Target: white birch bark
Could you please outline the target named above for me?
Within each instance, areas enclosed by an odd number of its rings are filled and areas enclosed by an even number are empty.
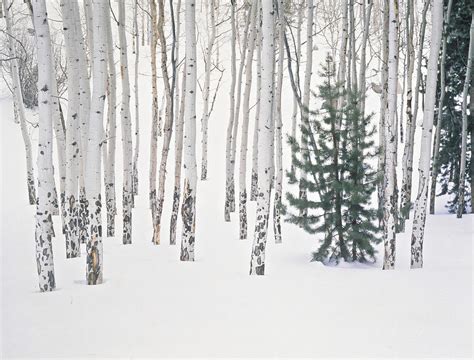
[[[116,201],[115,170],[116,133],[116,81],[117,75],[115,66],[114,47],[114,43],[112,35],[112,29],[110,16],[110,12],[106,10],[105,21],[107,33],[107,58],[108,70],[107,97],[108,111],[106,144],[107,150],[107,161],[105,165],[105,200],[107,215],[107,236],[111,237],[115,236],[115,217],[117,213]]]
[[[212,53],[215,41],[216,35],[215,12],[215,0],[205,0],[205,4],[206,14],[208,19],[207,26],[208,37],[208,42],[205,55],[205,76],[203,92],[203,110],[201,123],[202,135],[202,145],[201,174],[201,180],[207,180],[207,174],[208,132],[209,110],[210,82],[212,63]]]
[[[236,7],[235,0],[231,0],[231,82],[229,98],[230,100],[230,115],[226,133],[226,171],[225,196],[224,215],[225,221],[230,222],[230,213],[235,205],[235,195],[234,172],[234,167],[232,154],[233,138],[233,132],[235,120],[235,99],[236,77],[236,24],[235,17]]]
[[[11,68],[12,88],[14,104],[18,117],[25,149],[26,166],[27,176],[27,184],[29,204],[32,205],[36,204],[36,190],[34,170],[32,154],[32,146],[27,127],[25,109],[23,101],[23,96],[20,84],[18,62],[16,58],[16,52],[12,36],[7,36],[8,40],[9,55],[11,59]],[[9,35],[13,35],[12,28],[12,23],[13,21],[10,7],[12,3],[10,0],[3,0],[3,4],[5,11],[4,13],[6,25],[6,30]]]
[[[158,29],[161,51],[161,69],[165,92],[166,101],[165,120],[163,131],[163,139],[160,164],[158,190],[156,202],[156,210],[153,224],[154,226],[154,230],[152,242],[157,245],[160,245],[161,222],[165,192],[166,168],[172,132],[173,119],[171,111],[173,100],[169,81],[169,77],[167,67],[167,46],[164,31],[164,5],[163,0],[158,0],[159,10]]]
[[[250,264],[250,275],[264,275],[265,267],[265,250],[267,235],[270,206],[271,184],[272,180],[271,175],[272,161],[271,146],[272,140],[273,106],[274,44],[274,28],[273,23],[274,9],[272,0],[262,0],[262,80],[261,99],[259,123],[259,145],[258,176],[258,194],[255,231]]]
[[[360,98],[360,107],[361,117],[363,118],[365,115],[366,87],[366,73],[367,63],[366,56],[367,44],[369,36],[371,13],[372,13],[373,1],[368,1],[367,7],[363,2],[362,12],[363,10],[363,22],[364,28],[362,38],[361,50],[360,63],[359,80]]]
[[[68,98],[66,142],[66,161],[67,161],[65,190],[66,212],[65,220],[66,254],[66,258],[72,258],[80,256],[80,247],[78,225],[78,180],[80,161],[80,129],[79,106],[80,100],[79,65],[77,52],[82,50],[77,45],[76,26],[74,16],[75,7],[73,5],[74,0],[71,1],[61,0],[61,9],[67,61],[68,91]]]
[[[195,213],[197,177],[197,168],[195,148],[196,148],[196,88],[197,74],[195,20],[195,0],[188,0],[185,7],[186,55],[186,83],[184,125],[184,182],[182,212],[182,218],[183,224],[180,261],[194,261],[195,256],[194,252],[195,242]]]
[[[119,1],[119,35],[120,57],[122,85],[122,97],[120,113],[121,117],[121,121],[123,158],[123,194],[122,198],[123,218],[123,244],[130,244],[132,241],[132,217],[133,195],[133,156],[132,129],[130,107],[130,84],[128,66],[127,43],[125,29],[125,6],[124,1]]]
[[[258,0],[251,5],[251,21],[249,39],[249,43],[247,47],[246,63],[245,68],[245,85],[243,97],[243,107],[241,145],[239,171],[239,219],[240,239],[243,240],[247,238],[247,211],[246,207],[247,199],[247,187],[246,183],[247,165],[247,154],[248,132],[250,109],[250,94],[252,78],[253,54],[255,46],[256,36],[256,17],[258,4]]]
[[[46,5],[44,0],[32,0],[32,13],[37,39],[36,43],[38,63],[38,103],[39,119],[38,152],[37,166],[38,170],[38,191],[37,195],[35,241],[36,239],[36,257],[40,291],[51,291],[55,289],[55,281],[52,242],[53,229],[51,209],[58,205],[53,203],[54,184],[52,150],[53,137],[52,126],[53,106],[51,97],[52,81],[52,57],[49,26],[48,22]]]
[[[466,169],[467,151],[467,134],[468,118],[467,114],[468,96],[471,80],[472,65],[474,54],[474,11],[472,11],[472,18],[470,30],[470,38],[468,58],[466,66],[466,75],[463,88],[462,109],[462,114],[461,149],[460,170],[458,190],[458,197],[457,218],[461,218],[464,210],[464,200],[465,196],[464,192],[465,186]],[[470,99],[471,102],[474,99]],[[474,174],[471,174],[472,177]]]
[[[283,168],[282,155],[283,157],[282,134],[282,94],[283,78],[284,56],[284,49],[285,19],[285,15],[284,11],[285,7],[285,0],[279,0],[278,5],[278,31],[279,29],[278,46],[279,53],[278,60],[278,69],[275,90],[275,111],[274,115],[275,119],[275,162],[276,166],[275,183],[275,193],[273,215],[273,228],[276,243],[282,243],[281,226],[281,212],[282,202]]]
[[[384,247],[384,257],[383,270],[395,269],[395,252],[396,224],[394,202],[396,182],[395,171],[397,131],[396,125],[397,109],[398,62],[398,25],[398,0],[389,0],[389,21],[388,44],[388,81],[387,98],[388,104],[385,125],[385,161],[384,184],[384,202],[383,207],[384,229],[383,233]]]
[[[427,209],[429,183],[432,133],[436,96],[437,78],[438,60],[441,41],[443,14],[443,0],[433,0],[432,13],[432,24],[430,52],[428,63],[426,86],[425,104],[424,108],[421,141],[421,147],[419,165],[418,169],[419,175],[418,193],[416,198],[411,241],[411,268],[421,268],[423,265],[423,241]]]

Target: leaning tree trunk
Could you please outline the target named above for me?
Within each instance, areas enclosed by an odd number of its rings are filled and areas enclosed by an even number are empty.
[[[124,1],[119,1],[119,33],[120,57],[122,84],[122,100],[120,112],[121,116],[122,143],[123,153],[123,194],[122,198],[123,218],[123,244],[130,244],[132,241],[132,217],[133,195],[133,157],[132,134],[132,129],[130,109],[130,84],[128,68],[127,43],[125,29],[125,6]]]
[[[80,160],[79,156],[80,150],[80,128],[79,107],[80,100],[79,65],[77,52],[82,50],[77,45],[76,26],[74,16],[75,7],[73,5],[74,0],[71,1],[61,0],[63,27],[67,60],[68,94],[67,126],[66,137],[66,161],[67,161],[65,190],[66,214],[65,219],[66,257],[71,258],[80,256],[80,246],[78,224],[78,179]]]
[[[33,20],[37,37],[36,44],[38,63],[38,95],[39,129],[37,166],[38,170],[38,190],[35,237],[36,241],[36,257],[40,291],[51,291],[55,289],[55,281],[52,243],[53,227],[51,213],[51,209],[58,205],[53,203],[54,181],[52,151],[53,134],[52,129],[52,117],[53,113],[51,95],[52,83],[52,59],[50,35],[46,5],[44,0],[36,0],[32,1],[33,9]]]
[[[406,137],[403,157],[402,162],[402,170],[403,174],[401,192],[401,206],[404,210],[405,217],[408,219],[410,213],[409,208],[411,205],[412,181],[413,169],[413,158],[414,142],[416,126],[416,122],[420,100],[419,99],[420,85],[422,78],[423,46],[424,42],[426,25],[426,15],[431,1],[426,0],[424,4],[421,20],[419,39],[419,48],[417,54],[418,59],[413,104],[413,112],[408,118],[411,122],[407,122],[406,131],[407,135]]]
[[[396,126],[397,108],[398,61],[398,31],[399,27],[398,20],[398,0],[389,0],[389,22],[388,45],[388,80],[387,99],[388,103],[387,114],[385,125],[385,160],[384,183],[383,223],[384,227],[383,235],[384,245],[384,257],[383,270],[395,269],[395,241],[396,235],[395,202],[394,200],[395,196],[396,178],[395,174],[397,130]]]
[[[11,69],[12,87],[14,106],[18,115],[25,150],[27,177],[27,184],[29,203],[31,205],[36,204],[36,192],[34,171],[32,153],[32,147],[26,123],[27,122],[20,83],[18,62],[17,60],[14,42],[12,36],[12,23],[13,21],[10,9],[12,2],[11,0],[3,0],[3,4],[5,12],[6,29],[8,36],[8,41],[9,55],[11,59]]]
[[[282,197],[283,169],[282,156],[283,156],[282,137],[282,122],[281,105],[283,78],[284,48],[285,20],[285,16],[284,12],[285,6],[285,0],[279,0],[278,5],[279,32],[278,45],[279,52],[278,63],[278,70],[276,83],[275,102],[275,140],[276,164],[275,187],[275,193],[273,215],[273,225],[275,240],[276,243],[282,243],[281,230],[281,219]]]
[[[313,35],[312,31],[313,27],[313,23],[314,5],[312,0],[307,0],[307,9],[306,54],[305,75],[303,89],[302,108],[300,109],[301,115],[301,125],[308,127],[310,110],[309,110],[311,78],[312,72],[312,65]],[[303,201],[307,201],[307,193],[306,188],[301,184],[305,182],[307,176],[306,171],[302,169],[301,174],[301,179],[299,189],[299,198]],[[303,157],[309,156],[307,149],[307,139],[305,133],[302,131],[301,138],[301,142],[303,146]],[[305,216],[307,215],[307,210],[302,210],[300,215]]]
[[[212,52],[216,36],[215,11],[215,4],[214,0],[205,0],[206,14],[210,21],[207,25],[208,33],[210,30],[210,34],[208,37],[208,41],[205,60],[205,76],[203,92],[203,101],[202,128],[202,149],[201,172],[201,180],[207,180],[207,175],[208,131],[209,109],[210,83],[211,72],[212,66],[211,61]],[[209,1],[210,3],[210,11],[209,8]]]
[[[115,67],[114,50],[114,43],[112,35],[112,29],[111,24],[110,13],[108,10],[105,15],[106,28],[107,32],[107,49],[108,71],[107,94],[108,114],[107,125],[107,143],[106,141],[107,151],[106,162],[104,171],[105,173],[105,197],[107,216],[107,236],[111,237],[115,236],[115,217],[117,213],[115,183],[115,162],[116,140],[116,78],[117,76]]]
[[[441,41],[442,27],[438,25],[443,23],[443,0],[434,0],[432,8],[432,25],[430,53],[428,65],[426,84],[426,91],[423,118],[421,145],[419,168],[419,184],[418,193],[416,198],[411,241],[411,268],[421,268],[423,265],[423,241],[426,218],[428,196],[432,132],[434,113],[436,98],[437,74],[438,60]]]
[[[449,0],[447,10],[444,21],[444,25],[442,45],[442,52],[440,64],[440,94],[438,104],[438,110],[436,128],[434,139],[434,144],[432,165],[430,195],[430,206],[429,210],[430,214],[434,214],[435,210],[436,192],[437,178],[439,171],[439,155],[443,114],[443,109],[445,93],[445,79],[446,75],[445,70],[445,63],[447,47],[447,30],[449,23],[451,10],[453,1]]]
[[[247,49],[245,72],[246,76],[243,100],[242,133],[241,138],[241,145],[239,171],[239,217],[240,239],[243,240],[247,238],[247,211],[246,207],[247,199],[247,187],[246,183],[247,165],[247,154],[248,132],[250,109],[249,105],[252,76],[253,55],[256,37],[256,17],[258,5],[258,1],[252,4],[251,15],[251,23],[249,39],[249,43]]]
[[[271,175],[272,162],[271,145],[272,141],[273,105],[274,45],[274,31],[273,20],[274,10],[272,0],[262,0],[262,80],[261,99],[259,123],[259,145],[260,149],[259,153],[258,172],[258,195],[255,231],[250,264],[250,275],[264,275],[265,267],[265,250],[267,235],[270,206],[271,184],[272,180]]]
[[[474,9],[472,12],[472,18],[470,32],[470,38],[468,58],[466,68],[466,75],[463,90],[462,115],[462,129],[461,133],[462,139],[461,149],[460,170],[458,190],[458,197],[457,218],[461,218],[464,211],[464,202],[465,195],[464,193],[465,185],[467,146],[467,129],[468,123],[467,110],[469,89],[471,82],[471,75],[474,52]],[[473,101],[472,97],[469,101]],[[470,141],[473,141],[472,137]],[[470,175],[474,177],[474,174]]]
[[[184,126],[184,182],[182,212],[182,218],[183,224],[180,261],[194,261],[195,233],[195,209],[196,199],[197,169],[195,147],[196,149],[196,90],[197,72],[196,49],[195,18],[195,0],[187,0],[185,10],[185,30],[186,58],[185,62],[186,70],[186,82]]]
[[[231,38],[231,82],[229,100],[230,98],[230,118],[227,126],[226,139],[226,160],[225,169],[226,173],[225,192],[224,219],[228,222],[230,221],[230,213],[235,205],[235,193],[234,172],[233,174],[234,165],[232,161],[233,130],[235,121],[235,98],[236,76],[236,33],[235,8],[236,7],[235,0],[231,0],[231,27],[232,31]]]
[[[165,192],[166,168],[172,132],[173,119],[171,111],[173,98],[172,97],[167,66],[167,60],[166,41],[164,31],[164,5],[163,0],[158,0],[159,9],[158,30],[161,48],[161,67],[166,99],[166,104],[165,121],[163,129],[164,136],[163,140],[160,165],[159,176],[158,194],[157,195],[155,217],[153,222],[154,230],[152,242],[157,245],[160,245],[161,222]]]

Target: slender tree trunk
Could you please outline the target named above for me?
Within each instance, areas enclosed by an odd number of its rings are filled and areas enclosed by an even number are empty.
[[[431,177],[430,198],[430,208],[429,210],[430,214],[434,214],[435,210],[436,192],[437,178],[439,171],[439,159],[440,141],[443,116],[443,111],[445,92],[445,64],[447,45],[447,28],[449,24],[452,5],[453,0],[449,0],[447,10],[444,21],[444,25],[442,45],[442,52],[440,66],[440,95],[438,103],[438,110],[436,128],[434,143],[432,167]]]
[[[66,258],[72,258],[80,256],[80,247],[78,225],[78,179],[80,160],[80,143],[79,139],[80,133],[79,103],[80,101],[79,66],[77,51],[82,51],[77,46],[76,25],[74,21],[74,14],[75,8],[72,1],[61,0],[60,6],[62,15],[67,61],[68,91],[67,130],[66,135],[66,161],[67,161],[65,190],[66,212],[65,220],[66,254]]]
[[[300,74],[301,52],[301,31],[303,19],[304,2],[298,5],[297,17],[296,40],[296,47],[295,60],[296,64],[295,79],[295,83],[300,90]],[[299,106],[298,100],[296,94],[293,97],[292,129],[291,127],[291,137],[296,140],[297,128],[297,117]],[[296,170],[292,160],[291,169],[292,173]],[[292,159],[295,157],[294,151],[292,148]]]
[[[108,113],[107,126],[107,161],[105,165],[105,199],[107,215],[107,236],[111,237],[115,236],[115,217],[117,213],[116,202],[115,179],[115,161],[116,139],[116,80],[117,76],[115,67],[114,50],[114,43],[112,35],[112,29],[111,25],[110,12],[106,10],[105,18],[107,34],[107,51],[108,71],[107,94]]]
[[[208,138],[209,103],[210,87],[210,81],[212,65],[211,61],[212,59],[212,53],[216,35],[215,14],[215,0],[205,0],[206,12],[208,19],[210,19],[207,24],[208,32],[210,31],[210,35],[208,37],[208,41],[205,59],[205,76],[203,94],[203,100],[202,129],[202,149],[201,172],[201,180],[207,180],[207,160]]]
[[[195,18],[195,0],[187,0],[185,10],[186,52],[186,84],[184,124],[184,183],[182,213],[183,226],[180,261],[194,261],[195,231],[195,214],[197,175],[196,152],[195,154],[196,140],[196,90],[197,72],[196,49]]]
[[[236,76],[236,33],[235,10],[236,5],[235,0],[231,0],[231,27],[232,31],[231,38],[231,72],[230,101],[230,116],[227,128],[226,137],[226,173],[225,196],[224,215],[225,221],[230,222],[230,213],[235,205],[235,199],[234,168],[232,155],[233,133],[235,118],[235,98]]]
[[[122,84],[122,99],[120,112],[121,118],[122,141],[123,155],[123,194],[122,198],[123,218],[123,244],[130,244],[132,241],[132,216],[133,194],[133,158],[132,129],[130,109],[130,85],[128,69],[127,43],[125,29],[125,5],[122,0],[119,4],[119,35],[120,57]]]
[[[256,45],[257,51],[257,76],[256,93],[257,97],[255,113],[254,129],[253,133],[252,156],[252,164],[251,187],[251,192],[250,201],[256,201],[258,197],[258,132],[260,109],[261,80],[261,30],[259,29],[259,25],[257,25],[257,41]],[[260,19],[261,8],[259,5],[258,10],[257,18]]]
[[[372,9],[373,5],[373,1],[368,1],[367,7],[363,1],[362,12],[363,10],[363,21],[364,28],[362,38],[361,49],[360,66],[359,79],[360,101],[360,106],[361,118],[365,117],[366,86],[366,69],[367,65],[366,54],[367,43],[370,33],[369,34]]]
[[[403,174],[401,192],[401,207],[405,216],[405,219],[409,219],[411,203],[412,184],[413,164],[413,157],[414,141],[416,126],[416,122],[419,105],[419,92],[422,75],[423,47],[425,35],[426,23],[426,15],[431,1],[426,0],[424,4],[421,20],[419,39],[419,46],[417,56],[418,60],[415,84],[415,90],[413,102],[413,111],[411,115],[407,114],[406,137],[403,157],[402,162],[402,170]],[[407,112],[408,110],[408,103],[407,105]]]
[[[183,65],[182,80],[182,86],[179,90],[178,75],[176,77],[176,82],[174,106],[175,142],[175,179],[173,197],[172,211],[170,223],[170,245],[176,245],[176,229],[179,209],[181,186],[182,148],[183,150],[183,131],[184,109],[185,79],[186,69]],[[179,55],[180,33],[181,25],[180,20],[181,0],[178,0],[176,11],[176,40],[174,45],[176,50],[175,56],[179,64],[180,59]],[[181,90],[181,98],[179,93]]]
[[[442,28],[441,26],[443,19],[443,0],[434,0],[432,8],[432,24],[430,54],[428,62],[428,68],[426,84],[426,97],[423,118],[421,145],[419,168],[419,184],[418,193],[416,198],[411,243],[411,268],[421,268],[423,265],[423,240],[426,217],[429,185],[429,178],[431,151],[432,130],[436,97],[437,73],[439,52],[441,41]]]
[[[461,145],[460,174],[459,176],[458,197],[457,218],[461,218],[464,211],[465,191],[466,159],[467,161],[467,133],[468,119],[467,112],[469,88],[471,84],[471,79],[472,65],[474,54],[474,9],[472,12],[472,18],[470,30],[470,38],[468,58],[466,68],[466,75],[463,90],[462,115],[462,127],[461,136],[462,138]],[[472,97],[469,101],[473,101]],[[471,137],[471,142],[473,141]]]
[[[239,217],[240,239],[243,240],[247,238],[247,208],[246,210],[247,196],[246,176],[247,172],[247,154],[248,132],[250,109],[250,94],[252,78],[253,52],[254,52],[256,33],[256,18],[258,3],[258,1],[252,4],[251,13],[251,23],[250,28],[249,43],[247,47],[246,63],[245,68],[245,84],[243,100],[243,107],[241,145],[239,172]]]
[[[384,243],[384,257],[383,270],[395,269],[395,257],[396,221],[394,205],[396,182],[396,178],[395,174],[397,131],[396,125],[397,109],[398,62],[398,31],[399,27],[398,16],[398,0],[389,0],[389,6],[388,61],[388,83],[387,96],[388,104],[385,128],[385,161],[384,184],[384,207],[383,205],[384,231],[383,235]]]
[[[309,122],[309,115],[310,111],[309,107],[310,99],[310,91],[312,71],[312,63],[313,55],[312,57],[313,43],[313,21],[314,7],[313,0],[307,0],[307,9],[306,54],[305,75],[303,89],[302,107],[301,112],[302,126],[307,127]],[[307,193],[306,188],[301,185],[306,179],[307,175],[305,171],[301,171],[301,179],[299,193],[299,198],[304,201],[307,200]],[[303,149],[303,157],[308,156],[307,143],[306,135],[302,132],[301,137],[301,141]],[[300,215],[305,216],[307,215],[307,210],[302,210]]]
[[[87,244],[87,281],[89,285],[101,284],[103,280],[103,259],[102,228],[101,209],[102,205],[101,198],[101,149],[103,137],[103,115],[106,92],[107,67],[106,58],[107,54],[105,16],[105,12],[107,8],[107,4],[106,0],[93,0],[93,24],[94,32],[93,37],[94,41],[93,66],[92,72],[93,84],[93,90],[91,99],[89,133],[88,132],[87,155],[85,184],[89,211],[90,221],[90,232]]]
[[[165,122],[163,130],[164,134],[161,155],[158,192],[157,196],[156,209],[154,223],[153,243],[159,246],[160,242],[161,220],[163,208],[165,192],[166,168],[172,132],[173,119],[171,111],[173,98],[172,97],[167,68],[167,48],[164,30],[164,5],[163,0],[158,0],[159,9],[158,28],[158,32],[160,41],[161,53],[161,68],[164,85],[166,100]]]
[[[275,140],[276,164],[275,187],[275,193],[273,215],[273,228],[276,243],[282,243],[281,228],[282,189],[283,177],[283,167],[282,158],[283,154],[282,139],[282,107],[281,103],[282,97],[283,73],[284,53],[285,16],[284,10],[285,8],[285,0],[279,0],[278,5],[278,27],[279,31],[278,44],[278,69],[276,82],[275,101]]]
[[[37,161],[38,173],[38,194],[36,210],[36,227],[35,231],[36,249],[36,257],[40,291],[51,291],[55,289],[55,281],[52,243],[53,227],[51,213],[51,209],[58,206],[53,203],[54,179],[53,170],[52,147],[53,138],[52,129],[52,118],[53,112],[51,95],[52,83],[52,57],[49,26],[48,22],[46,5],[44,0],[33,0],[33,18],[37,39],[36,44],[38,63],[38,96],[39,120],[38,157]]]
[[[139,92],[138,88],[139,70],[139,55],[140,55],[138,20],[138,0],[135,0],[134,9],[134,46],[135,44],[134,52],[135,56],[134,71],[134,91],[135,119],[135,146],[133,156],[133,166],[132,175],[133,179],[132,183],[133,191],[133,196],[138,195],[138,163],[140,140],[140,135],[139,102]]]
[[[12,36],[8,36],[8,41],[9,55],[11,59],[11,66],[12,88],[14,104],[18,115],[25,150],[27,177],[27,185],[29,202],[30,206],[36,204],[36,192],[34,171],[32,153],[32,147],[26,123],[26,117],[19,75],[19,70],[14,43]],[[6,30],[9,35],[13,35],[12,28],[12,23],[13,21],[10,9],[12,2],[11,0],[3,0],[3,4],[5,12]]]
[[[181,172],[182,164],[183,142],[184,109],[185,104],[186,70],[186,65],[183,68],[181,94],[181,103],[179,109],[179,116],[175,123],[175,178],[173,198],[172,212],[170,224],[170,244],[175,246],[176,240],[176,229],[180,199],[181,185]]]
[[[265,267],[265,250],[268,226],[270,207],[272,154],[270,153],[272,140],[273,106],[273,86],[274,64],[273,60],[274,52],[274,29],[273,22],[274,10],[272,0],[261,0],[262,8],[262,76],[261,100],[259,123],[259,143],[260,149],[258,167],[258,193],[256,222],[254,238],[250,264],[250,275],[264,275]]]

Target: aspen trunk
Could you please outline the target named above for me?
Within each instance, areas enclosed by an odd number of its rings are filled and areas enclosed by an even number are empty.
[[[27,184],[29,204],[32,205],[36,204],[36,192],[34,171],[32,153],[32,147],[26,123],[26,118],[22,92],[20,84],[18,61],[17,62],[14,41],[11,36],[7,36],[8,40],[9,55],[11,59],[11,68],[12,88],[14,104],[18,117],[25,149],[27,180]],[[12,28],[12,23],[13,21],[10,8],[12,2],[9,0],[3,0],[3,4],[5,12],[6,31],[9,35],[13,35]]]
[[[388,45],[388,80],[387,99],[388,103],[385,127],[385,161],[384,184],[384,201],[383,208],[384,230],[383,234],[384,246],[384,257],[383,270],[395,269],[395,249],[396,227],[395,211],[394,207],[395,203],[394,198],[395,198],[396,178],[395,174],[397,130],[396,126],[397,108],[398,63],[398,29],[399,25],[398,18],[398,0],[389,0],[389,22]]]
[[[440,95],[438,103],[438,110],[436,128],[434,139],[434,144],[431,176],[430,199],[430,206],[429,210],[430,214],[434,214],[435,210],[436,192],[437,178],[439,171],[439,159],[440,141],[443,116],[443,109],[445,93],[445,79],[446,75],[445,70],[445,65],[447,42],[447,28],[449,24],[452,5],[453,0],[449,0],[447,10],[444,21],[444,25],[442,45],[442,52],[440,66]]]
[[[180,261],[194,261],[195,256],[194,252],[195,242],[195,214],[197,175],[196,152],[195,154],[196,142],[196,91],[197,71],[196,50],[195,17],[195,0],[186,0],[185,15],[186,47],[186,83],[184,125],[184,187],[183,194],[182,215],[183,225]]]
[[[416,122],[420,100],[419,95],[420,84],[422,77],[423,48],[426,26],[426,15],[431,1],[426,0],[424,4],[421,20],[419,39],[419,46],[417,54],[418,59],[413,102],[413,113],[407,117],[406,134],[407,132],[402,163],[402,170],[403,174],[401,192],[401,207],[403,210],[406,219],[409,219],[411,203],[413,164],[414,141],[416,126]]]
[[[307,14],[306,45],[306,54],[305,75],[303,89],[302,105],[301,112],[302,126],[308,126],[309,118],[310,87],[311,83],[312,67],[312,62],[313,36],[312,32],[313,26],[314,5],[312,0],[307,0]],[[302,132],[301,137],[301,141],[303,149],[303,157],[308,156],[306,135]],[[299,194],[299,198],[302,200],[307,200],[307,192],[305,188],[300,185]],[[306,179],[307,175],[305,171],[301,171],[301,179],[303,183]],[[300,215],[307,216],[307,210],[303,210]]]
[[[171,221],[170,222],[170,244],[175,246],[176,240],[176,228],[179,208],[181,187],[181,172],[182,164],[183,142],[184,107],[186,79],[186,65],[183,68],[181,94],[181,103],[179,109],[179,116],[176,120],[175,125],[175,178],[173,198]]]
[[[247,49],[245,72],[245,84],[243,100],[242,133],[241,138],[241,145],[239,171],[239,219],[240,239],[243,240],[247,238],[247,211],[246,207],[247,199],[246,172],[247,174],[247,154],[248,132],[250,105],[250,94],[252,78],[253,52],[254,52],[256,33],[256,18],[258,3],[258,1],[252,4],[251,13],[251,22],[249,39],[249,43]]]
[[[205,60],[205,76],[203,94],[203,111],[201,123],[202,129],[202,149],[201,172],[201,180],[207,180],[207,166],[208,132],[209,110],[210,83],[211,71],[212,66],[211,62],[212,58],[212,53],[216,35],[215,14],[215,0],[205,0],[206,14],[210,22],[207,23],[208,33],[210,30],[210,34],[208,37],[208,41]],[[210,11],[209,8],[209,1],[210,3]]]
[[[432,25],[430,53],[428,64],[428,68],[426,84],[426,94],[423,118],[421,145],[419,168],[419,185],[415,205],[411,243],[411,268],[421,268],[423,265],[423,240],[426,217],[429,185],[432,131],[434,114],[434,110],[436,99],[437,71],[438,60],[441,40],[442,27],[438,25],[443,23],[443,0],[434,0],[432,8]]]
[[[281,103],[282,99],[283,72],[284,54],[285,15],[284,13],[285,5],[285,0],[279,0],[278,5],[279,36],[278,41],[279,54],[278,61],[278,70],[276,83],[275,100],[275,139],[276,165],[275,188],[275,193],[273,215],[273,225],[275,240],[276,243],[282,243],[281,230],[281,220],[282,194],[283,172],[282,154],[283,150],[282,143],[282,117],[281,113],[282,107]]]
[[[140,142],[140,134],[139,101],[138,79],[139,77],[139,55],[140,55],[138,20],[138,0],[135,0],[134,9],[134,52],[135,56],[134,71],[134,89],[135,121],[135,146],[133,154],[132,184],[133,190],[133,196],[138,195],[138,162]],[[134,200],[133,203],[134,206]]]
[[[158,30],[161,48],[161,68],[165,92],[166,100],[165,123],[163,129],[164,134],[161,155],[159,175],[159,183],[156,204],[156,209],[154,221],[154,232],[152,242],[157,245],[160,244],[161,220],[163,208],[165,191],[166,171],[167,162],[172,131],[173,120],[171,112],[173,98],[172,97],[167,68],[167,60],[166,41],[164,31],[164,5],[163,0],[158,0],[159,9]]]
[[[231,0],[231,27],[232,31],[231,38],[231,83],[229,100],[230,98],[230,116],[227,128],[226,137],[226,173],[225,196],[224,215],[225,221],[230,222],[230,213],[235,205],[235,188],[233,171],[234,167],[232,155],[233,133],[235,118],[235,98],[236,76],[236,34],[235,11],[236,3],[235,5],[235,0]]]
[[[105,15],[106,28],[107,32],[107,51],[108,71],[107,94],[108,113],[107,126],[107,154],[105,168],[105,200],[107,216],[107,236],[111,237],[115,236],[115,217],[117,213],[116,203],[115,178],[115,162],[116,140],[116,80],[117,76],[115,67],[114,48],[110,15],[108,10]]]
[[[62,18],[67,60],[68,94],[67,126],[66,139],[66,161],[67,161],[65,190],[66,212],[65,220],[66,258],[72,258],[80,256],[80,247],[78,225],[78,179],[80,160],[80,128],[79,107],[80,97],[79,74],[79,65],[77,51],[82,51],[77,46],[76,25],[74,21],[74,11],[77,9],[73,5],[74,1],[69,1],[61,0]]]
[[[55,290],[55,281],[52,243],[53,227],[51,213],[52,208],[57,207],[57,203],[53,204],[54,199],[52,195],[54,191],[52,148],[53,137],[52,130],[52,118],[53,114],[51,94],[52,84],[52,58],[50,36],[46,5],[44,0],[34,0],[32,4],[33,8],[32,14],[37,38],[36,45],[38,61],[38,99],[39,121],[38,156],[37,160],[38,174],[38,194],[36,210],[36,227],[35,231],[36,249],[36,257],[40,292]]]
[[[252,156],[252,164],[251,187],[251,192],[250,201],[256,201],[258,196],[258,127],[260,111],[261,78],[261,31],[257,25],[257,41],[256,45],[257,51],[257,76],[256,93],[257,97],[255,113],[254,129],[253,133]],[[258,13],[258,18],[260,18],[261,9],[259,6]]]
[[[469,89],[471,82],[472,65],[474,54],[474,11],[472,11],[472,18],[470,30],[470,38],[468,58],[466,68],[466,75],[463,90],[462,115],[462,125],[461,138],[462,136],[461,147],[460,172],[458,190],[458,199],[457,218],[461,218],[464,211],[464,203],[465,193],[464,195],[465,184],[467,149],[467,131],[468,121],[467,110]],[[474,99],[470,99],[471,102]]]
[[[258,166],[258,194],[256,220],[255,231],[250,264],[250,275],[264,275],[265,267],[265,250],[267,235],[270,206],[271,184],[272,180],[271,175],[272,160],[271,147],[272,140],[273,106],[273,86],[274,64],[273,60],[274,52],[274,33],[273,18],[274,10],[272,0],[262,0],[262,78],[261,101],[259,123],[259,144],[260,148]]]
[[[132,130],[130,108],[130,83],[128,69],[127,43],[125,31],[125,5],[122,0],[119,4],[119,31],[120,57],[122,84],[122,99],[120,112],[121,118],[122,141],[123,155],[123,194],[122,198],[123,216],[123,244],[130,244],[132,241],[132,217],[133,195],[133,157]]]

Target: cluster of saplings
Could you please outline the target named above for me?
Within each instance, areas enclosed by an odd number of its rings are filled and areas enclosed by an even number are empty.
[[[334,63],[328,55],[321,76],[324,82],[319,87],[316,95],[323,104],[319,111],[305,111],[308,115],[303,117],[301,128],[301,140],[290,137],[289,142],[293,149],[292,168],[287,174],[290,184],[299,184],[299,196],[287,192],[287,198],[289,205],[285,210],[288,222],[298,225],[310,234],[321,233],[321,242],[318,250],[313,253],[312,260],[326,263],[338,263],[342,260],[349,262],[360,262],[375,261],[375,245],[381,241],[376,224],[377,210],[371,206],[371,198],[377,186],[378,176],[369,164],[369,160],[377,156],[377,150],[372,139],[376,127],[370,125],[370,116],[365,117],[360,108],[360,96],[356,90],[343,88],[335,79]]]

